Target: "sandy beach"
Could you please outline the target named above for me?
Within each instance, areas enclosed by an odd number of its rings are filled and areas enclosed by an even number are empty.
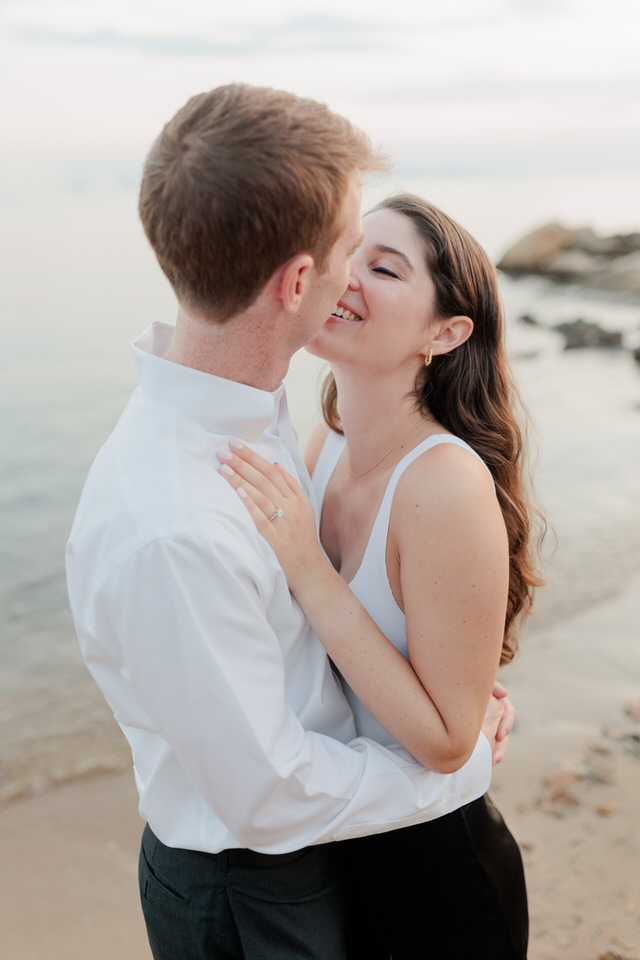
[[[505,677],[519,712],[506,763],[495,770],[492,794],[523,848],[530,900],[531,924],[530,960],[590,960],[640,957],[640,825],[636,810],[640,790],[640,703],[634,697],[640,688],[635,648],[640,617],[640,575],[618,596],[553,625],[534,629]],[[138,901],[136,874],[138,844],[141,831],[132,776],[128,771],[89,776],[10,803],[0,814],[0,861],[1,865],[0,927],[3,931],[3,956],[10,960],[112,960],[147,960],[150,956]],[[581,670],[567,670],[573,661]]]
[[[636,808],[640,787],[640,690],[637,647],[637,625],[640,612],[640,575],[619,595],[528,637],[517,660],[504,675],[519,714],[506,762],[495,770],[492,795],[522,847],[530,900],[531,936],[530,960],[591,960],[640,957],[640,825]]]

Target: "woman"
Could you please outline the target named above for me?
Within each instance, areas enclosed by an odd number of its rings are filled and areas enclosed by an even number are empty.
[[[512,660],[516,647],[515,622],[530,609],[536,579],[531,550],[532,513],[523,490],[521,434],[513,412],[515,393],[503,348],[503,323],[495,271],[481,247],[448,216],[414,196],[402,195],[383,202],[365,218],[365,240],[355,256],[352,279],[343,297],[310,349],[332,365],[323,395],[324,423],[311,437],[306,457],[319,502],[321,551],[315,534],[311,509],[294,480],[244,447],[226,455],[226,473],[281,561],[291,589],[346,682],[359,733],[386,743],[398,742],[426,766],[446,773],[458,769],[472,752],[499,664]],[[487,797],[434,821],[338,845],[353,898],[350,952],[355,957],[403,960],[425,956],[526,958],[528,907],[518,847]]]

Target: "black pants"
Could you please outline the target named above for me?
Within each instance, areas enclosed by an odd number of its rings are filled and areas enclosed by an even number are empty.
[[[518,846],[489,798],[484,797],[440,819],[387,833],[338,843],[336,847],[348,887],[349,911],[347,942],[349,960],[441,960],[526,960],[528,936],[528,912],[523,866]]]
[[[285,858],[250,856],[247,866],[247,851],[228,851],[215,856],[199,852],[165,847],[147,826],[143,834],[139,864],[140,893],[151,949],[155,960],[345,960],[344,927],[344,896],[334,858],[336,843],[311,847]]]

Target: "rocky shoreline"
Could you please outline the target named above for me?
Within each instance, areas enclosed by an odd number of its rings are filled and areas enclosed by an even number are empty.
[[[558,285],[571,285],[601,293],[611,294],[631,303],[640,302],[640,232],[599,237],[590,226],[572,229],[557,223],[550,223],[533,230],[508,248],[496,266],[502,273],[512,277],[539,277]],[[587,348],[625,349],[623,331],[605,329],[598,323],[578,317],[573,320],[554,325],[552,328],[565,337],[565,350]],[[528,313],[519,316],[519,322],[531,326],[540,325],[538,319]],[[631,350],[633,358],[640,364],[640,348],[636,347]],[[640,313],[637,324],[640,329]]]
[[[539,275],[559,283],[577,283],[600,290],[624,294],[640,301],[640,232],[610,236],[598,236],[591,227],[572,229],[557,223],[550,223],[536,229],[523,237],[507,249],[497,266],[502,272],[515,276]]]

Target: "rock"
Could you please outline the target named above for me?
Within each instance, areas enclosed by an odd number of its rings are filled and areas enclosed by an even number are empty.
[[[567,229],[556,223],[552,223],[538,228],[517,242],[507,250],[497,265],[498,269],[513,273],[535,273],[541,271],[547,258],[567,248],[574,240],[577,231]]]
[[[604,256],[613,257],[619,255],[622,251],[620,241],[615,237],[603,237],[597,236],[594,232],[590,238],[585,237],[581,245],[581,249],[595,256]]]
[[[598,960],[634,960],[634,958],[617,953],[615,953],[608,951],[599,955]]]
[[[562,281],[586,281],[602,268],[602,259],[580,249],[570,248],[559,252],[549,257],[545,262],[545,273],[551,278]]]
[[[604,290],[640,295],[640,250],[621,256],[605,265],[601,265],[594,273],[590,280],[590,284]]]
[[[612,242],[614,249],[613,256],[624,255],[636,251],[640,251],[640,231],[625,235],[615,235],[607,239]]]
[[[536,229],[511,246],[505,253],[497,265],[500,270],[513,275],[541,275],[557,282],[576,282],[593,288],[640,297],[640,232],[600,238],[591,228],[570,229],[556,223],[550,223]]]
[[[524,325],[533,326],[538,326],[538,321],[534,318],[528,314],[524,314],[518,318],[518,322]]]
[[[565,350],[590,347],[620,348],[622,344],[622,333],[605,331],[595,323],[590,323],[580,318],[573,321],[557,325],[553,328],[565,336]]]
[[[565,808],[579,805],[580,801],[576,795],[575,788],[581,778],[581,773],[565,767],[542,781],[543,791],[535,802],[537,807],[545,812],[553,814],[562,814]]]

